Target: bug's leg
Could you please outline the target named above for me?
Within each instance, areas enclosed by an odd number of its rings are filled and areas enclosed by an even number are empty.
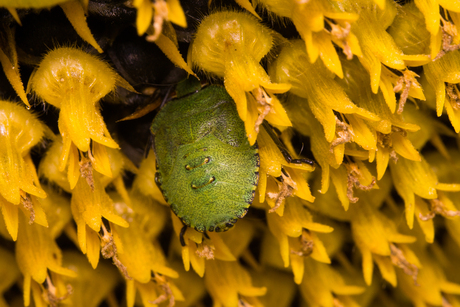
[[[169,98],[169,96],[173,88],[173,86],[172,86],[168,88],[166,93],[160,105],[160,109],[162,109],[167,102]]]
[[[178,98],[179,98],[198,92],[202,88],[200,80],[193,76],[189,75],[188,77],[177,84],[176,89],[176,94]]]
[[[185,240],[184,237],[186,231],[188,226],[184,225],[181,230],[179,236],[180,242],[182,247],[186,246]]]
[[[315,161],[308,159],[304,158],[300,159],[293,159],[285,146],[279,139],[273,131],[271,127],[268,123],[268,122],[264,120],[263,125],[263,126],[265,130],[269,135],[275,143],[284,157],[287,162],[295,164],[300,164],[305,163],[310,165],[315,166]]]
[[[206,231],[204,231],[203,234],[206,239],[210,239],[210,238]]]

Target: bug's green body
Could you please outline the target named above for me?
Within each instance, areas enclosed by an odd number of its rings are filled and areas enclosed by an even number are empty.
[[[244,216],[253,200],[258,180],[259,158],[256,146],[250,146],[246,136],[244,124],[237,114],[235,103],[222,86],[209,86],[169,102],[158,114],[154,120],[151,129],[154,136],[154,148],[157,160],[156,182],[173,211],[184,224],[201,232],[208,231],[226,231],[240,218]]]

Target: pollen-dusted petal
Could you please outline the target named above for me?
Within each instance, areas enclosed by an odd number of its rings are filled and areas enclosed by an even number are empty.
[[[346,285],[343,277],[333,268],[329,265],[317,262],[311,259],[305,258],[305,269],[304,278],[300,286],[300,292],[309,305],[314,306],[334,306],[334,296],[338,294],[343,295],[357,295],[365,291],[364,287]]]
[[[259,134],[258,140],[260,160],[261,162],[261,170],[263,169],[265,173],[271,176],[276,177],[281,176],[281,165],[286,161],[284,157],[270,136],[265,130],[265,128],[262,128]]]
[[[424,200],[419,197],[415,197],[415,215],[417,219],[416,219],[423,233],[424,233],[426,242],[431,243],[435,242],[434,241],[435,231],[434,226],[433,219],[428,219],[422,218],[430,215],[430,210],[428,209],[428,205]]]
[[[347,96],[342,88],[333,80],[334,76],[327,70],[321,62],[311,64],[303,47],[302,41],[296,40],[283,48],[271,71],[274,79],[279,82],[292,84],[291,93],[307,99],[310,108],[323,125],[326,135],[326,139],[330,142],[334,136],[335,129],[330,127],[332,118],[330,111],[326,112],[317,109],[319,108],[325,108],[346,114],[350,114],[355,113],[361,117],[371,121],[378,121],[379,117],[364,109],[357,107]]]
[[[373,258],[373,259],[377,265],[381,274],[382,274],[382,277],[394,287],[398,286],[397,285],[397,278],[395,268],[392,263],[390,258],[388,257],[383,256],[375,254],[374,253]]]
[[[63,278],[65,284],[72,284],[72,294],[70,297],[72,304],[76,306],[94,306],[98,305],[107,298],[121,280],[120,276],[114,266],[107,263],[100,263],[96,269],[94,269],[90,266],[86,258],[76,251],[63,251],[63,265],[72,269],[77,274],[78,278]]]
[[[272,106],[270,109],[269,113],[265,116],[265,119],[271,124],[277,126],[283,126],[287,127],[292,126],[292,124],[285,110],[280,102],[277,97],[272,94],[270,98],[271,98],[271,102]],[[264,113],[260,111],[260,109],[259,108],[259,113]],[[270,95],[270,91],[267,90],[267,91]]]
[[[387,217],[374,208],[371,208],[369,203],[363,203],[359,202],[352,207],[352,225],[353,237],[362,255],[362,263],[364,278],[368,285],[372,284],[373,268],[373,260],[376,262],[383,276],[387,281],[396,286],[396,279],[394,274],[394,270],[389,263],[390,257],[394,257],[394,252],[391,246],[391,242],[412,243],[417,239],[415,237],[399,234],[396,229],[396,225]]]
[[[323,193],[318,189],[321,185],[321,179],[317,177],[313,184],[312,189],[314,191],[315,201],[314,203],[304,202],[307,207],[308,208],[321,214],[322,215],[341,221],[349,221],[351,217],[350,215],[350,211],[345,211],[343,205],[338,197],[335,189],[330,189],[327,193]]]
[[[205,276],[205,285],[209,292],[215,303],[226,307],[237,306],[241,295],[250,297],[255,296],[263,296],[266,292],[266,287],[256,287],[252,286],[251,278],[245,268],[244,268],[236,262],[229,262],[217,260],[213,261],[208,261],[207,266],[207,273]]]
[[[165,281],[161,284],[159,284],[155,281],[151,281],[148,283],[140,283],[136,281],[134,283],[135,288],[139,292],[142,304],[146,306],[153,303],[153,302],[158,303],[166,301],[175,302],[176,300],[183,301],[184,299],[182,295],[178,289],[171,283],[162,278]]]
[[[420,11],[424,17],[426,30],[433,36],[436,36],[440,28],[439,1],[419,0],[415,0],[415,4]],[[435,54],[431,54],[432,57],[437,55]]]
[[[290,260],[290,264],[294,277],[294,282],[299,285],[302,281],[304,272],[304,257],[302,249],[299,238],[289,238],[289,246],[291,252],[289,256]],[[308,248],[307,253],[312,253],[311,248]],[[312,242],[314,241],[309,241]],[[317,242],[313,243],[314,244]]]
[[[377,141],[375,131],[371,131],[362,119],[357,116],[353,114],[345,115],[351,127],[352,131],[352,140],[366,150],[373,150],[377,149]]]
[[[299,170],[294,167],[285,167],[285,169],[295,184],[293,188],[294,188],[293,194],[298,197],[305,200],[310,202],[314,202],[315,198],[312,196],[310,188],[304,175],[304,171]]]
[[[344,146],[339,145],[331,148],[331,144],[326,140],[323,129],[320,124],[315,118],[312,113],[305,98],[302,98],[295,95],[289,95],[286,105],[288,113],[293,122],[294,127],[301,133],[308,133],[310,137],[311,149],[316,160],[321,167],[322,173],[322,180],[321,193],[326,193],[329,187],[329,182],[330,172],[329,167],[338,168],[342,162],[344,154]]]
[[[133,219],[132,215],[134,211],[138,216],[142,216],[140,223],[143,229],[146,233],[149,239],[154,239],[160,234],[167,222],[169,222],[170,212],[169,208],[157,202],[152,199],[134,191],[129,191],[129,197],[131,201],[131,207],[129,207],[124,199],[119,195],[111,193],[109,194],[114,201],[117,212],[121,212],[120,208],[124,208],[122,213],[119,213],[129,222]]]
[[[430,54],[430,41],[431,33],[435,35],[439,31],[440,23],[438,8],[438,4],[434,1],[420,0],[413,2],[409,2],[400,7],[401,13],[396,15],[395,19],[391,26],[387,29],[400,49],[406,54]],[[428,18],[425,19],[419,7],[423,7]],[[427,28],[427,21],[429,21],[429,31]],[[428,8],[431,4],[435,9]],[[434,59],[436,55],[431,54]]]
[[[332,39],[343,48],[343,42],[350,42],[352,46],[351,52],[360,55],[361,51],[355,37],[352,33],[344,34],[345,38],[338,39],[333,35],[325,30],[325,20],[333,22],[342,25],[353,22],[358,18],[357,14],[350,13],[341,11],[338,5],[331,1],[315,1],[301,2],[292,0],[286,1],[259,0],[258,2],[269,11],[278,15],[278,16],[290,18],[293,22],[297,30],[305,43],[310,62],[315,63],[319,55],[327,68],[341,78],[343,77],[341,66],[337,53],[332,43]]]
[[[245,128],[248,138],[250,144],[254,144],[257,139],[258,135],[256,128],[256,123],[259,118],[259,111],[258,104],[255,98],[251,95],[244,93],[245,100],[242,105],[241,103],[239,108],[237,103],[238,112],[241,119],[243,115],[246,119],[244,121]]]
[[[397,232],[395,224],[390,219],[380,212],[364,203],[358,202],[349,209],[353,210],[352,219],[352,227],[353,237],[364,245],[373,253],[385,256],[390,255],[390,248],[389,243],[395,240],[400,241],[412,242],[416,241],[415,237],[406,236],[404,237]]]
[[[263,285],[268,289],[265,295],[258,298],[263,305],[264,306],[270,306],[287,307],[292,306],[293,301],[296,293],[297,293],[297,288],[292,279],[291,275],[276,269],[272,268],[268,268],[262,272],[257,271],[251,272],[251,276],[255,285]],[[282,296],[277,294],[282,293]]]
[[[398,48],[393,39],[385,30],[392,22],[396,14],[396,5],[392,2],[387,1],[386,5],[384,10],[378,8],[368,2],[362,1],[345,1],[344,6],[353,12],[358,13],[360,17],[352,26],[351,30],[357,37],[362,48],[364,57],[359,59],[371,74],[371,87],[373,93],[377,93],[379,85],[381,65],[382,64],[395,69],[401,70],[405,69],[405,65],[402,51]]]
[[[118,148],[118,144],[110,136],[100,113],[99,100],[114,90],[119,77],[115,71],[106,63],[94,56],[77,49],[65,47],[52,50],[48,53],[34,72],[30,80],[30,90],[34,92],[42,99],[60,109],[58,125],[65,144],[70,138],[81,151],[88,152],[91,139],[108,147]]]
[[[222,11],[210,15],[205,18],[199,26],[193,46],[192,55],[192,62],[200,68],[219,76],[223,76],[231,71],[226,71],[225,65],[236,66],[241,69],[240,73],[246,76],[251,81],[259,76],[255,75],[246,75],[243,70],[252,73],[257,73],[261,68],[257,63],[268,53],[272,46],[272,39],[270,30],[258,23],[258,21],[248,14],[228,11]],[[246,67],[242,61],[249,61]],[[244,83],[240,85],[245,87]],[[240,82],[247,82],[242,80]]]
[[[89,262],[94,269],[99,265],[101,246],[101,241],[98,233],[91,229],[88,225],[84,224],[83,227],[85,230],[84,238],[80,233],[80,228],[78,233],[78,237],[82,251],[87,257]],[[85,244],[85,249],[82,248],[83,244]],[[85,243],[80,243],[83,241]]]
[[[282,232],[287,235],[293,237],[297,237],[302,234],[302,229],[308,229],[312,231],[326,233],[332,232],[333,228],[329,226],[313,222],[313,219],[310,213],[307,209],[303,207],[301,199],[296,198],[287,198],[287,205],[285,210],[285,214],[281,217],[273,214],[268,216],[273,216],[273,221]]]
[[[378,149],[376,153],[377,174],[377,180],[381,179],[385,173],[390,159],[390,149],[389,149],[385,147],[378,146]]]
[[[196,273],[201,277],[204,277],[206,258],[200,257],[196,254],[198,244],[202,243],[203,239],[203,234],[198,232],[191,228],[187,228],[183,237],[186,245],[181,247],[181,252],[183,264],[186,271],[189,271],[191,265]],[[179,237],[182,229],[184,225],[176,215],[171,211],[171,216],[175,233]]]
[[[393,148],[398,154],[407,159],[415,161],[421,161],[421,157],[419,153],[408,139],[400,133],[392,133],[390,136]]]
[[[380,119],[380,121],[366,121],[366,123],[377,131],[386,134],[391,133],[393,126],[409,131],[416,131],[420,129],[420,127],[405,120],[405,118],[398,114],[394,114],[388,104],[387,99],[383,93],[383,90],[377,94],[373,94],[369,86],[366,86],[366,72],[363,66],[358,61],[353,59],[352,61],[343,61],[343,67],[345,76],[344,80],[336,80],[342,87],[347,95],[362,108],[377,115]],[[387,80],[389,83],[394,82],[394,76]],[[394,97],[394,92],[390,94]],[[385,75],[388,70],[385,69]]]
[[[198,256],[197,251],[197,245],[193,244],[191,244],[184,247],[182,248],[184,249],[188,249],[188,251],[190,259],[190,263],[192,267],[198,276],[203,277],[205,272],[206,266],[206,259],[203,257]],[[184,255],[182,259],[185,259]]]
[[[319,262],[326,263],[331,263],[331,261],[327,251],[325,245],[322,241],[322,239],[317,235],[321,233],[310,232],[309,234],[314,244],[313,250],[311,256],[312,258]]]
[[[226,261],[236,261],[236,257],[232,254],[232,250],[228,247],[222,239],[220,233],[209,233],[208,235],[212,241],[208,242],[213,245],[215,249],[214,253],[214,257],[221,260]],[[237,225],[240,226],[240,223]]]
[[[35,168],[32,163],[27,163],[30,159],[29,152],[33,146],[40,142],[44,135],[44,125],[34,115],[18,104],[11,102],[2,100],[0,103],[0,155],[3,159],[0,159],[0,194],[8,201],[16,205],[20,203],[21,198],[20,194],[21,190],[25,192],[43,198],[47,195],[41,188],[38,182],[34,182],[36,177],[36,173]]]
[[[270,78],[260,64],[261,59],[272,49],[273,43],[272,31],[259,23],[253,16],[245,13],[228,11],[221,11],[209,15],[203,19],[197,31],[196,36],[189,53],[191,63],[200,69],[219,77],[223,77],[226,90],[235,101],[240,118],[246,123],[249,106],[246,94],[266,88],[269,94],[272,87]],[[251,100],[252,103],[256,102],[265,104],[267,108],[271,108],[270,101],[271,97],[259,95],[263,101]],[[274,93],[281,93],[281,89],[289,90],[289,84],[278,86],[274,84]],[[285,117],[278,104],[274,111],[281,116]],[[253,134],[253,129],[246,129],[247,135]],[[251,135],[251,145],[256,138]],[[262,120],[265,115],[261,113]]]
[[[72,194],[71,205],[72,207],[77,209],[82,215],[87,225],[92,229],[97,232],[99,231],[102,223],[101,216],[112,222],[123,227],[128,227],[128,223],[123,218],[116,214],[112,201],[101,185],[100,180],[97,176],[94,176],[94,191],[83,178],[80,178]]]
[[[40,162],[38,170],[41,178],[45,178],[51,182],[58,185],[63,190],[70,193],[73,187],[69,183],[68,177],[66,172],[60,170],[60,159],[61,153],[63,150],[62,138],[57,138],[53,143],[47,150],[43,156]],[[68,173],[73,172],[77,174],[70,176],[72,177],[76,177],[75,185],[77,180],[80,176],[80,167],[78,161],[78,151],[76,152],[77,156],[75,160],[73,152],[70,155],[71,159],[69,159]],[[68,149],[73,151],[73,148]],[[65,170],[65,163],[64,168]]]
[[[436,95],[436,107],[437,115],[441,116],[446,99],[446,83],[452,84],[456,84],[460,83],[460,51],[457,50],[446,53],[444,56],[437,60],[424,65],[424,70],[426,78],[428,82],[435,91]]]
[[[152,149],[149,153],[148,157],[143,160],[142,161],[139,167],[139,171],[133,184],[134,189],[137,190],[144,195],[151,197],[155,200],[161,203],[166,204],[164,198],[155,181],[156,165],[156,157]]]
[[[283,166],[287,173],[287,177],[292,176],[288,179],[293,182],[289,186],[289,188],[293,189],[293,194],[310,201],[314,200],[307,183],[303,175],[304,172],[310,172],[314,170],[312,166],[306,163],[289,163],[280,151],[280,149],[269,134],[264,127],[260,131],[258,140],[260,160],[260,168],[259,172],[260,176],[259,187],[259,201],[264,203],[267,191],[276,194],[280,194],[276,191],[280,189],[275,187],[273,181],[267,179],[268,175],[274,178],[282,176],[282,172]],[[275,204],[273,196],[269,203],[272,208]],[[267,184],[271,184],[273,189],[267,189]],[[276,211],[280,214],[281,214],[281,211]]]
[[[431,199],[437,198],[436,185],[438,181],[435,174],[428,164],[423,158],[420,162],[408,160],[403,158],[400,158],[397,163],[390,163],[390,168],[395,187],[398,193],[404,199],[406,211],[406,220],[409,228],[412,228],[413,224],[415,205],[415,195],[421,196],[422,198]]]
[[[158,250],[158,245],[150,241],[136,219],[128,228],[123,228],[115,225],[115,228],[123,246],[123,252],[118,254],[118,258],[125,267],[130,277],[141,283],[148,283],[151,279],[151,271],[156,272],[173,277],[178,277],[176,272],[166,266],[165,260],[161,250]]]
[[[22,217],[20,217],[21,226],[19,230],[18,239],[16,246],[16,260],[23,275],[30,275],[34,280],[40,284],[45,282],[48,270],[61,274],[74,277],[76,276],[75,272],[61,266],[61,262],[62,258],[61,251],[54,240],[52,238],[48,229],[42,226],[34,224],[28,225],[27,221]]]
[[[455,135],[454,132],[442,123],[433,118],[429,110],[418,109],[414,106],[410,105],[405,106],[404,118],[405,120],[414,123],[420,127],[420,130],[407,134],[407,139],[412,143],[415,148],[419,150],[424,147],[427,142],[429,141],[441,152],[446,156],[449,155],[441,139],[440,140],[441,135],[451,136]]]
[[[93,169],[106,176],[111,178],[113,177],[112,172],[111,165],[111,161],[116,162],[123,161],[119,159],[109,159],[109,156],[107,152],[107,148],[104,146],[96,142],[95,141],[92,147],[91,155],[93,159],[92,163]],[[112,156],[114,155],[113,153]]]
[[[219,250],[219,246],[222,244],[224,244],[229,251],[224,253],[229,255],[225,257],[230,261],[236,258],[238,258],[246,252],[249,245],[254,238],[254,235],[256,235],[256,226],[252,222],[245,219],[240,219],[232,231],[230,231],[219,233],[208,233],[212,241],[212,243],[216,248],[215,253],[216,259],[226,260],[220,255],[224,254]],[[217,236],[221,238],[222,243],[215,242],[213,238]]]
[[[279,242],[281,255],[283,259],[286,268],[289,264],[289,256],[290,250],[288,247],[288,236],[297,238],[302,235],[302,232],[304,228],[311,231],[328,233],[333,231],[332,227],[313,222],[313,218],[307,209],[304,208],[300,200],[296,198],[288,198],[286,201],[287,203],[285,211],[282,217],[275,214],[268,214],[267,219],[268,225],[272,234],[276,237]]]
[[[419,249],[416,251],[421,263],[421,268],[418,272],[417,279],[417,284],[414,284],[414,281],[411,276],[405,274],[400,270],[397,271],[401,289],[408,298],[415,304],[419,304],[441,305],[445,301],[444,296],[445,289],[443,289],[443,285],[451,284],[456,285],[448,282],[444,273],[437,259],[430,255],[424,250]],[[456,286],[451,288],[454,293],[458,293],[458,283]]]
[[[194,272],[186,272],[181,262],[177,260],[170,263],[172,269],[178,272],[179,278],[173,280],[175,286],[179,289],[183,296],[185,304],[183,303],[178,303],[187,306],[193,306],[199,303],[206,292],[203,278],[201,278]]]
[[[324,32],[319,32],[317,33],[313,33],[313,41],[318,45],[319,53],[321,59],[326,67],[340,78],[343,78],[342,66],[334,46],[332,43],[331,37],[328,33]]]
[[[439,5],[448,10],[451,11],[458,13],[460,12],[460,3],[457,1],[442,0],[438,0],[439,4]]]
[[[343,164],[339,168],[335,169],[334,168],[330,170],[330,177],[333,183],[338,197],[341,202],[343,207],[345,211],[347,211],[349,207],[350,200],[348,197],[348,176],[346,168]]]

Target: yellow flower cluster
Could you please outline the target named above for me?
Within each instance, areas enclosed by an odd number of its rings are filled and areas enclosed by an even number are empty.
[[[140,94],[107,61],[74,46],[59,46],[42,55],[29,78],[21,77],[13,27],[0,25],[0,61],[5,75],[17,96],[0,102],[0,307],[15,306],[158,306],[214,306],[218,307],[279,306],[443,306],[460,306],[460,151],[459,147],[460,113],[460,0],[417,0],[404,2],[389,0],[238,0],[205,16],[199,15],[197,25],[189,25],[179,0],[134,0],[124,4],[138,14],[132,25],[147,41],[155,44],[176,66],[204,80],[221,82],[234,101],[251,145],[257,143],[260,158],[259,183],[249,214],[229,231],[221,233],[185,230],[180,218],[173,214],[155,182],[156,162],[154,149],[149,151],[136,166],[123,151],[123,142],[109,128],[101,112],[101,100],[122,88],[126,92]],[[79,36],[101,54],[105,51],[91,33],[85,14],[93,1],[5,0],[0,2],[20,25],[21,18],[16,9],[43,9],[59,5]],[[58,136],[40,118],[40,104],[51,105],[59,110]],[[180,40],[172,24],[194,30],[186,61],[179,51]],[[302,150],[313,156],[318,164],[312,167]],[[278,32],[291,27],[289,40]]]

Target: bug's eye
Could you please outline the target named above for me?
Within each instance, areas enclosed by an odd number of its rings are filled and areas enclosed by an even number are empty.
[[[185,165],[185,169],[187,170],[191,170],[199,167],[204,165],[205,164],[209,163],[211,160],[211,158],[210,157],[206,157],[201,163],[194,166],[189,164]]]
[[[208,181],[208,182],[200,186],[196,186],[195,184],[191,184],[192,189],[199,189],[204,187],[214,182],[215,181],[215,177],[213,175]]]

